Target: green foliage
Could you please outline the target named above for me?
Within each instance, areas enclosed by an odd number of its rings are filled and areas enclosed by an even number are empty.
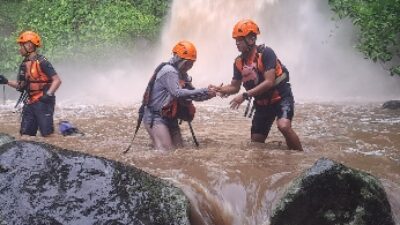
[[[353,24],[360,28],[359,44],[357,46],[358,49],[375,62],[379,61],[384,63],[389,62],[394,62],[394,64],[399,64],[400,58],[400,0],[329,0],[329,3],[333,11],[337,13],[340,18],[348,17],[352,20]],[[391,75],[395,74],[400,75],[400,65],[394,65],[391,69]]]
[[[126,49],[134,47],[136,39],[141,38],[152,40],[156,38],[163,18],[168,9],[169,1],[153,0],[89,0],[85,1],[77,0],[34,0],[4,1],[0,0],[2,7],[0,11],[0,52],[0,71],[15,71],[21,58],[18,54],[18,47],[15,41],[20,32],[26,30],[32,30],[39,33],[44,44],[40,52],[53,61],[74,57],[89,57],[105,55],[104,49],[122,46]]]
[[[4,73],[6,69],[15,68],[16,66],[14,62],[20,58],[18,55],[18,48],[15,43],[15,39],[17,39],[13,37],[13,34],[17,28],[18,15],[20,15],[21,9],[19,6],[19,1],[9,1],[5,2],[0,0],[0,50],[1,54],[0,55],[0,74]]]

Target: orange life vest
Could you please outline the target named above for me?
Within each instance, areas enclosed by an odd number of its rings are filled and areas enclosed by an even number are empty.
[[[52,81],[50,80],[49,79],[47,75],[42,71],[40,67],[40,63],[39,58],[35,60],[25,62],[26,66],[26,72],[25,77],[28,85],[27,89],[29,93],[28,104],[31,104],[39,101],[40,97],[44,96],[44,91],[49,88],[50,85]]]
[[[245,62],[241,55],[237,57],[235,61],[235,65],[242,75],[242,79],[243,85],[246,90],[252,89],[264,81],[264,77],[265,67],[262,61],[262,55],[265,48],[263,45],[253,49],[250,56]],[[280,101],[281,97],[278,90],[274,87],[269,90],[261,95],[255,96],[255,100],[258,105],[268,105],[276,103]],[[277,59],[275,69],[275,80],[284,74],[282,65],[279,59]],[[248,71],[244,71],[245,66],[247,67],[246,70]]]

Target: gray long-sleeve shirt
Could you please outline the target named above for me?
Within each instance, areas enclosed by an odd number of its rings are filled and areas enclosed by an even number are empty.
[[[167,64],[157,73],[155,82],[152,90],[150,99],[148,105],[145,109],[143,120],[145,124],[146,123],[150,124],[153,117],[155,123],[156,121],[167,122],[156,112],[160,112],[162,108],[168,104],[175,99],[188,99],[196,101],[202,101],[208,99],[208,88],[194,89],[192,90],[181,88],[179,84],[179,78],[180,74],[178,70],[170,64]],[[188,82],[187,77],[183,78]]]

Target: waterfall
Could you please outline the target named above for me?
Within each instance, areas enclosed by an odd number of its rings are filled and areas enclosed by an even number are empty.
[[[252,18],[260,27],[261,33],[257,40],[258,44],[264,43],[273,48],[278,57],[289,69],[291,76],[291,81],[296,99],[310,101],[380,101],[392,98],[400,98],[400,80],[398,76],[391,77],[382,65],[373,63],[354,48],[357,41],[357,31],[348,20],[336,21],[332,19],[334,15],[329,8],[327,1],[309,0],[302,1],[292,0],[190,0],[174,0],[161,37],[161,47],[163,58],[168,58],[172,47],[176,42],[182,39],[191,40],[198,48],[198,60],[190,72],[195,82],[201,86],[205,86],[211,83],[218,84],[222,82],[229,83],[232,77],[234,58],[239,54],[231,36],[233,26],[241,18]]]

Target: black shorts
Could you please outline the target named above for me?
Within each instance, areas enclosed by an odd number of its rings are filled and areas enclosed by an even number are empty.
[[[23,108],[22,115],[21,127],[20,131],[21,135],[36,136],[37,130],[39,130],[42,136],[46,136],[52,134],[54,131],[53,117],[54,113],[54,109],[55,103],[44,103],[40,101],[32,104],[25,104]]]
[[[264,106],[255,105],[255,113],[252,121],[251,134],[262,134],[267,136],[275,119],[285,118],[291,120],[294,115],[294,100],[292,95],[290,96],[284,97],[281,101],[277,103],[272,105]]]

